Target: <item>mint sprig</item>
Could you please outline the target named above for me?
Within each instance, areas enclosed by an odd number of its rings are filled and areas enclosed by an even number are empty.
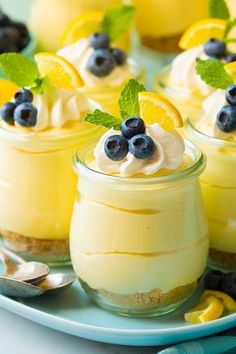
[[[120,6],[109,9],[105,14],[102,24],[102,31],[106,33],[110,38],[111,42],[113,42],[117,40],[120,36],[128,30],[130,24],[133,19],[135,11],[135,7],[127,5],[122,5],[124,6]]]
[[[109,114],[96,109],[94,112],[90,113],[85,117],[84,121],[87,122],[97,125],[100,125],[105,127],[109,129],[114,128],[112,129],[119,130],[120,128],[120,126],[122,122],[122,120],[113,116]]]
[[[6,53],[0,55],[0,70],[2,70],[7,78],[12,81],[16,83],[20,87],[29,87],[35,85],[36,80],[40,78],[40,76],[37,65],[33,60],[16,53]]]
[[[120,111],[121,116],[124,120],[125,119],[130,116],[138,116],[140,115],[140,111],[138,97],[138,93],[146,90],[144,86],[144,85],[133,79],[131,79],[124,88],[121,93],[119,101]]]
[[[226,0],[209,0],[208,13],[208,17],[211,18],[226,19],[226,20],[230,18],[230,13],[227,5],[225,1]]]
[[[202,60],[198,58],[196,64],[196,70],[199,75],[200,75],[201,79],[207,83],[209,85],[215,88],[226,89],[229,85],[233,84],[233,80],[230,76],[226,71],[224,67],[224,63],[218,60],[208,59],[210,60]]]

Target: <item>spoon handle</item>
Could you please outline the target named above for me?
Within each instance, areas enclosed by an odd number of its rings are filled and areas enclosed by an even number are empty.
[[[1,247],[0,248],[0,258],[5,265],[9,264],[10,260],[12,260],[16,262],[17,264],[21,264],[25,263],[25,260],[11,251],[5,248]]]

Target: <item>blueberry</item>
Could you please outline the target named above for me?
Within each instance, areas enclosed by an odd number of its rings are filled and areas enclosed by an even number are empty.
[[[107,34],[103,32],[97,32],[90,36],[89,42],[91,47],[93,47],[95,49],[108,49],[110,46],[110,40]]]
[[[226,274],[224,274],[222,278],[222,290],[231,296],[236,297],[236,273],[232,272]]]
[[[88,60],[87,69],[93,74],[98,77],[104,77],[110,74],[115,67],[116,66],[116,62],[109,50],[103,49],[97,49],[91,55]]]
[[[8,16],[1,12],[0,13],[0,27],[2,27],[6,26],[10,24],[10,20]]]
[[[214,38],[211,38],[211,39],[206,42],[205,41],[204,48],[205,54],[211,57],[217,58],[217,59],[221,58],[225,55],[226,51],[226,46],[224,42]]]
[[[32,127],[36,125],[37,119],[37,111],[36,107],[33,106],[32,103],[28,102],[23,102],[17,106],[14,112],[14,118],[17,123],[22,126],[27,127]]]
[[[126,62],[127,58],[126,53],[121,49],[117,48],[113,48],[112,47],[111,52],[114,57],[116,61],[117,65],[124,65]]]
[[[23,89],[21,90],[16,93],[14,98],[15,102],[17,105],[22,103],[25,102],[32,102],[33,100],[33,96],[32,92],[26,89]]]
[[[16,28],[19,32],[21,36],[22,37],[26,37],[30,34],[29,33],[27,26],[24,23],[20,22],[12,22],[11,25],[12,27]]]
[[[4,121],[11,125],[14,125],[14,112],[16,108],[17,107],[15,103],[9,102],[2,106],[1,111],[1,116]]]
[[[230,63],[236,61],[236,53],[232,54],[230,54],[226,57],[225,61],[228,63]]]
[[[115,135],[107,138],[106,142],[105,140],[104,151],[108,158],[114,161],[119,161],[123,159],[124,159],[128,152],[128,142],[126,138],[121,135]]]
[[[148,136],[144,134],[140,134],[133,136],[129,141],[129,149],[130,153],[134,155],[136,158],[141,159],[147,159],[152,157],[154,153],[155,149],[155,145],[151,137]]]
[[[0,28],[0,49],[4,52],[8,52],[12,51],[12,48],[15,47],[17,52],[17,43],[18,43],[20,39],[20,35],[18,30],[9,26],[7,27]]]
[[[123,121],[120,128],[123,136],[129,139],[138,134],[142,134],[145,133],[145,124],[143,120],[139,117],[130,117]]]
[[[236,106],[229,105],[225,105],[219,112],[217,115],[217,124],[220,130],[221,130],[225,132],[231,132],[235,130],[236,130]]]
[[[236,106],[236,85],[232,85],[227,88],[225,97],[227,101],[230,105]]]
[[[212,270],[208,272],[204,278],[204,285],[206,289],[217,290],[222,290],[222,280],[223,274],[221,271],[217,270]]]

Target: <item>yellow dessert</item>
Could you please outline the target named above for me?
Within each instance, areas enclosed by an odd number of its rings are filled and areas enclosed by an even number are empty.
[[[98,102],[110,112],[115,115],[118,115],[118,101],[120,93],[126,82],[131,78],[135,78],[139,80],[144,80],[144,72],[136,62],[130,58],[127,58],[127,54],[119,48],[117,41],[127,28],[128,30],[127,20],[123,26],[122,21],[127,17],[131,22],[134,12],[134,8],[130,6],[121,6],[106,12],[90,12],[75,19],[69,24],[63,36],[64,46],[56,53],[60,56],[64,58],[74,66],[83,80],[83,85],[79,88],[87,97]],[[104,41],[104,36],[108,37],[103,43],[98,44],[101,37]]]
[[[76,179],[71,168],[71,159],[76,150],[98,134],[100,129],[83,122],[83,117],[98,106],[94,103],[89,101],[77,91],[73,89],[68,90],[48,84],[45,78],[35,77],[34,85],[30,84],[32,80],[26,71],[38,73],[36,64],[32,61],[12,53],[10,57],[21,63],[21,71],[25,80],[29,82],[28,89],[23,89],[17,92],[15,98],[1,108],[2,118],[0,122],[0,204],[1,209],[0,222],[0,228],[4,243],[11,249],[21,253],[27,258],[39,259],[52,263],[69,261],[68,241],[70,220],[71,216],[76,187]],[[8,62],[9,57],[0,56],[0,61]],[[16,68],[13,75],[17,74]],[[15,78],[19,81],[19,76]]]
[[[139,92],[139,109],[146,123],[145,131],[139,128],[143,133],[129,138],[129,151],[117,160],[105,151],[117,151],[113,139],[125,141],[125,126],[140,124],[140,118],[127,118],[122,124],[121,133],[118,129],[120,121],[113,120],[112,126],[117,128],[108,131],[101,137],[94,150],[91,148],[77,154],[74,161],[75,170],[80,177],[78,188],[79,193],[75,203],[71,227],[70,247],[73,266],[84,288],[98,304],[120,314],[140,316],[151,316],[173,311],[190,295],[203,271],[206,263],[208,247],[207,227],[198,180],[198,176],[204,167],[204,159],[200,152],[189,142],[185,143],[176,130],[182,123],[178,113],[172,114],[175,110],[171,103],[152,93]],[[152,154],[141,158],[130,147],[139,138],[154,142]],[[155,108],[159,111],[155,122],[148,123],[149,115],[155,115]],[[92,122],[96,122],[96,115],[91,114],[85,120]],[[135,88],[130,83],[123,93]],[[163,102],[167,105],[160,111]],[[127,97],[127,105],[126,110],[130,105]],[[156,101],[156,107],[151,105]],[[127,114],[131,113],[128,109]]]
[[[229,62],[234,60],[231,55],[232,53],[232,44],[229,42],[223,43],[226,29],[230,19],[208,18],[199,21],[191,25],[185,32],[181,38],[179,44],[180,48],[184,51],[176,57],[170,65],[165,67],[158,72],[154,78],[154,89],[159,92],[174,103],[181,113],[184,118],[191,116],[195,111],[199,110],[204,99],[210,95],[215,89],[202,80],[196,68],[196,60],[199,58],[203,60],[210,58],[224,62]],[[229,41],[235,39],[234,29],[226,34],[226,40]],[[214,51],[217,45],[219,46],[214,53]]]

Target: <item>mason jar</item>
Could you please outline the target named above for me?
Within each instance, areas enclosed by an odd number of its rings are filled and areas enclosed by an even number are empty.
[[[207,135],[197,129],[196,124],[197,116],[186,121],[186,129],[188,137],[195,141],[207,155],[207,167],[201,177],[201,184],[209,226],[210,248],[209,257],[209,264],[213,267],[228,270],[236,270],[236,181],[235,177],[236,165],[236,143],[215,138]]]
[[[191,143],[186,140],[186,155],[189,159],[189,165],[184,169],[169,175],[157,177],[141,177],[127,178],[109,175],[98,172],[93,168],[93,148],[87,148],[77,154],[74,159],[74,169],[79,178],[77,197],[74,208],[71,227],[70,246],[73,267],[84,289],[98,305],[113,312],[127,316],[155,316],[171,312],[180,306],[192,293],[205,268],[208,252],[208,230],[198,178],[205,168],[205,156]]]

